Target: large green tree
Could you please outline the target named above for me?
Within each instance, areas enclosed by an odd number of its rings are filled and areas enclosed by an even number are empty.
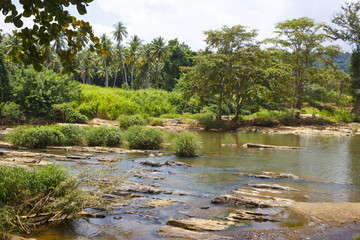
[[[356,2],[351,2],[347,3],[342,7],[340,12],[332,19],[332,22],[338,26],[338,28],[328,27],[327,28],[334,38],[343,40],[349,43],[353,47],[353,51],[351,57],[350,71],[352,80],[351,85],[351,92],[355,99],[355,104],[353,110],[354,113],[360,113],[360,2],[358,1]]]
[[[101,50],[101,46],[99,43],[99,39],[95,36],[89,23],[78,19],[70,14],[66,8],[70,6],[75,6],[80,15],[86,14],[86,8],[92,0],[71,0],[51,1],[29,0],[25,1],[21,0],[17,3],[11,0],[2,0],[0,3],[0,9],[5,18],[5,23],[12,24],[19,29],[16,33],[16,37],[21,39],[21,46],[18,50],[11,51],[12,61],[17,62],[21,61],[27,64],[32,64],[38,70],[42,70],[42,65],[46,60],[46,56],[43,55],[37,45],[48,46],[62,34],[67,40],[67,48],[57,52],[63,65],[64,71],[72,71],[77,67],[73,63],[76,53],[80,51],[82,47],[77,38],[79,34],[88,36],[92,43],[89,48],[92,50]],[[33,20],[33,27],[23,27],[24,18],[28,18]]]
[[[320,62],[327,66],[332,63],[333,57],[339,54],[339,47],[331,45],[327,46],[323,45],[331,38],[323,30],[323,24],[318,24],[312,19],[305,17],[302,18],[294,19],[278,23],[275,28],[276,37],[267,41],[274,43],[276,48],[282,52],[281,59],[284,63],[288,64],[291,75],[291,88],[289,89],[292,93],[293,101],[293,108],[301,109],[308,93],[309,86],[328,73],[325,68],[317,67],[315,63]]]
[[[217,119],[220,120],[222,115],[222,105],[225,100],[235,102],[237,112],[235,117],[237,118],[244,99],[248,98],[250,92],[250,88],[254,88],[260,75],[259,74],[257,60],[258,62],[260,49],[255,41],[257,34],[255,30],[248,30],[245,26],[238,25],[231,27],[225,26],[218,30],[205,31],[206,39],[207,49],[201,52],[194,58],[195,66],[186,68],[187,74],[184,79],[189,86],[193,94],[202,98],[206,98],[210,99],[215,97],[218,107],[218,112]]]
[[[189,46],[184,43],[180,43],[177,38],[172,40],[169,40],[168,45],[168,57],[165,58],[164,66],[163,70],[164,74],[164,80],[162,84],[161,88],[165,89],[169,91],[173,90],[177,82],[180,77],[181,72],[180,68],[182,67],[193,66],[192,58],[197,54],[195,52],[191,51]]]

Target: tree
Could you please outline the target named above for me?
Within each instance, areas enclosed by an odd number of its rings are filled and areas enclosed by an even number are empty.
[[[145,44],[147,45],[143,45],[140,51],[140,57],[139,61],[140,65],[140,77],[146,78],[143,84],[144,89],[145,88],[150,88],[150,72],[153,66],[154,62],[151,46],[150,44]]]
[[[104,67],[105,81],[105,87],[108,87],[109,85],[109,68],[111,57],[111,48],[112,48],[110,39],[108,38],[106,34],[103,34],[101,37],[101,42],[102,46],[107,52],[107,54],[104,54],[101,58]]]
[[[118,23],[114,25],[115,29],[113,32],[113,37],[117,43],[117,47],[120,58],[120,61],[123,63],[123,61],[124,61],[122,52],[121,43],[127,35],[128,33],[126,28],[125,25],[120,22],[118,22]],[[125,64],[123,64],[122,63],[124,74],[124,82],[127,83],[127,77]]]
[[[353,47],[353,51],[351,56],[350,71],[352,80],[351,83],[351,92],[355,99],[355,104],[352,112],[356,113],[360,113],[360,15],[360,2],[360,1],[347,3],[342,7],[340,12],[332,19],[332,23],[336,24],[339,28],[335,28],[328,26],[327,29],[332,35],[334,39],[340,39],[349,43]]]
[[[317,77],[321,77],[322,73],[325,73],[325,68],[316,67],[315,63],[318,62],[322,63],[327,66],[333,63],[333,57],[340,53],[338,46],[324,46],[323,44],[330,39],[327,33],[320,31],[323,29],[323,25],[315,23],[313,19],[304,17],[278,23],[275,28],[276,38],[266,40],[276,45],[274,46],[282,52],[281,58],[283,62],[288,64],[291,75],[292,86],[291,88],[294,101],[292,106],[300,110],[307,95],[307,88],[316,81]]]
[[[137,35],[133,35],[131,39],[130,44],[128,51],[128,55],[126,61],[125,61],[128,65],[130,67],[131,79],[131,88],[134,89],[134,71],[137,63],[139,51],[141,45],[142,40]]]
[[[9,77],[3,61],[3,55],[0,51],[0,103],[10,100],[11,94],[11,89]]]
[[[249,94],[249,89],[255,87],[258,76],[258,68],[255,60],[259,58],[259,53],[260,49],[255,41],[257,34],[255,30],[248,31],[246,27],[239,25],[231,27],[224,26],[219,30],[205,31],[206,38],[205,41],[207,44],[207,50],[201,51],[198,55],[194,57],[195,66],[186,68],[187,73],[184,78],[184,82],[188,83],[194,95],[198,95],[202,98],[213,98],[215,95],[217,99],[218,111],[217,119],[221,121],[222,111],[222,105],[225,99],[235,102],[237,112],[235,121],[237,120],[243,101]]]
[[[152,48],[153,56],[155,60],[155,84],[158,86],[160,86],[162,78],[160,70],[163,68],[163,63],[168,53],[168,49],[167,48],[165,39],[162,37],[157,37],[159,38],[154,38],[151,43]]]
[[[191,48],[184,43],[179,43],[178,39],[172,39],[174,40],[169,40],[168,45],[168,55],[165,59],[163,73],[164,71],[164,80],[162,84],[161,88],[165,89],[169,91],[173,90],[177,82],[180,77],[181,72],[180,67],[194,66],[193,65],[192,57],[197,54],[189,49]]]
[[[36,70],[42,70],[42,65],[46,60],[46,56],[43,55],[37,45],[48,46],[62,34],[67,40],[67,49],[58,52],[66,72],[73,71],[76,67],[73,63],[76,53],[81,50],[81,45],[76,38],[79,34],[88,36],[92,43],[89,48],[93,51],[102,49],[99,43],[99,39],[95,36],[89,23],[81,20],[77,20],[74,16],[70,15],[69,11],[65,9],[71,5],[76,6],[77,10],[80,15],[86,14],[86,8],[92,0],[84,0],[38,1],[33,0],[25,1],[20,1],[15,5],[12,0],[2,0],[0,3],[0,9],[5,17],[5,23],[11,23],[20,30],[16,32],[16,37],[21,39],[21,47],[16,51],[11,51],[12,59],[15,63],[21,61],[27,64],[32,64]],[[24,18],[32,18],[34,25],[31,27],[22,28]],[[22,12],[17,9],[20,4],[24,8]]]

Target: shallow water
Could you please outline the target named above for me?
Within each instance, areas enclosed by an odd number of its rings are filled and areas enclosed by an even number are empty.
[[[287,135],[272,135],[257,133],[233,133],[199,132],[204,147],[199,158],[178,158],[167,153],[162,157],[151,158],[144,155],[111,155],[111,157],[121,157],[124,159],[116,165],[120,168],[126,170],[152,168],[139,165],[141,161],[147,160],[163,162],[167,160],[183,161],[194,166],[190,168],[180,167],[163,167],[159,168],[162,172],[151,174],[155,176],[163,176],[164,180],[155,181],[133,178],[129,180],[159,185],[163,188],[171,190],[179,190],[189,193],[189,195],[148,195],[149,199],[156,198],[172,199],[177,201],[173,206],[150,209],[136,208],[137,199],[131,205],[115,211],[104,219],[81,219],[53,225],[49,228],[45,228],[34,238],[43,239],[157,239],[156,231],[171,218],[181,218],[191,216],[205,218],[224,218],[235,208],[240,206],[212,205],[210,199],[256,182],[276,183],[301,189],[303,194],[295,193],[289,193],[290,197],[296,201],[323,202],[354,202],[360,200],[360,136],[352,137],[309,136]],[[310,224],[309,219],[286,210],[272,208],[255,210],[276,215],[279,219],[288,219],[278,223],[267,222],[263,223],[245,222],[243,226],[234,227],[216,234],[234,236],[242,229],[264,229],[302,226]],[[252,173],[261,171],[281,172],[295,174],[305,179],[296,181],[286,180],[269,180],[252,178],[238,174],[243,173]],[[265,144],[295,146],[305,148],[300,150],[248,149],[240,147],[246,142]],[[63,164],[75,170],[87,167],[69,163]],[[140,211],[136,214],[122,214],[130,210]],[[237,144],[237,147],[221,146],[223,144]],[[122,220],[114,220],[115,216],[122,216]],[[208,206],[210,209],[201,209]]]

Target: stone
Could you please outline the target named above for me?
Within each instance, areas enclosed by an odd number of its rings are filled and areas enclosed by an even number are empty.
[[[246,220],[263,221],[271,221],[271,219],[267,217],[265,217],[269,215],[258,212],[245,210],[239,209],[240,210],[236,210],[235,213],[230,213],[228,217],[226,217],[226,220],[237,222],[236,221]]]
[[[288,173],[279,173],[264,171],[263,171],[259,173],[253,173],[247,174],[241,173],[238,175],[246,175],[250,177],[266,179],[286,179],[297,180],[301,180],[302,178],[294,174]]]
[[[189,165],[189,164],[177,161],[167,161],[163,164],[166,166],[180,166],[187,167],[191,167],[191,165]]]
[[[152,207],[156,207],[171,206],[173,205],[175,201],[173,201],[169,199],[159,199],[157,200],[145,202],[142,203],[143,205]]]
[[[231,226],[232,226],[236,224],[234,222],[215,220],[211,220],[196,218],[190,218],[186,219],[170,219],[167,223],[167,225],[184,228],[185,229],[199,231],[218,231],[225,230]]]
[[[134,174],[134,177],[147,179],[152,180],[163,180],[164,178],[165,177],[154,176],[147,174]]]
[[[300,190],[290,187],[283,186],[276,184],[249,184],[249,186],[256,188],[274,189],[278,190],[289,191],[298,191]]]
[[[256,148],[273,149],[282,149],[286,150],[288,149],[295,150],[299,150],[304,148],[299,147],[287,146],[281,146],[271,145],[257,144],[251,143],[247,143],[243,145],[243,147],[248,148]]]
[[[164,192],[164,190],[159,188],[159,186],[153,185],[149,185],[140,183],[132,182],[124,182],[117,190],[116,192],[135,192],[142,193],[155,194],[159,194],[163,192]],[[117,193],[112,193],[115,194]]]
[[[237,147],[237,144],[221,144],[221,147]]]
[[[159,162],[149,161],[144,161],[142,162],[139,163],[146,166],[156,167],[160,167],[164,165],[163,164]]]
[[[105,214],[97,213],[86,212],[82,211],[83,212],[79,212],[78,215],[79,217],[88,218],[105,218],[106,216]]]
[[[174,239],[185,239],[204,240],[231,240],[235,238],[216,235],[188,230],[182,228],[165,225],[164,224],[157,232],[157,234],[161,237],[169,238]]]
[[[271,198],[265,199],[258,197],[253,197],[245,196],[230,194],[225,194],[214,198],[210,201],[215,204],[227,204],[240,205],[244,205],[247,207],[287,207],[295,203],[296,202],[290,199],[280,198]]]

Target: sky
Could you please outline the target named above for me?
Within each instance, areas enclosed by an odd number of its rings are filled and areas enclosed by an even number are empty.
[[[318,22],[324,22],[330,24],[331,20],[336,13],[340,11],[341,7],[346,2],[356,0],[242,0],[130,0],[94,0],[87,8],[88,13],[83,16],[76,15],[74,10],[72,13],[79,18],[90,22],[94,29],[95,34],[99,36],[104,33],[110,35],[114,29],[113,25],[120,21],[127,27],[129,38],[136,33],[146,44],[156,37],[163,36],[167,41],[176,38],[181,42],[184,42],[196,51],[205,47],[203,31],[218,29],[225,25],[230,27],[239,24],[253,29],[257,29],[259,34],[258,39],[262,40],[266,38],[271,37],[276,23],[300,17],[309,17],[314,19]],[[4,17],[0,14],[0,28],[6,32],[11,31],[12,27],[4,23]],[[341,45],[344,51],[350,51],[350,47],[344,43],[340,41],[335,43]],[[29,20],[24,24],[31,26],[31,21]]]

